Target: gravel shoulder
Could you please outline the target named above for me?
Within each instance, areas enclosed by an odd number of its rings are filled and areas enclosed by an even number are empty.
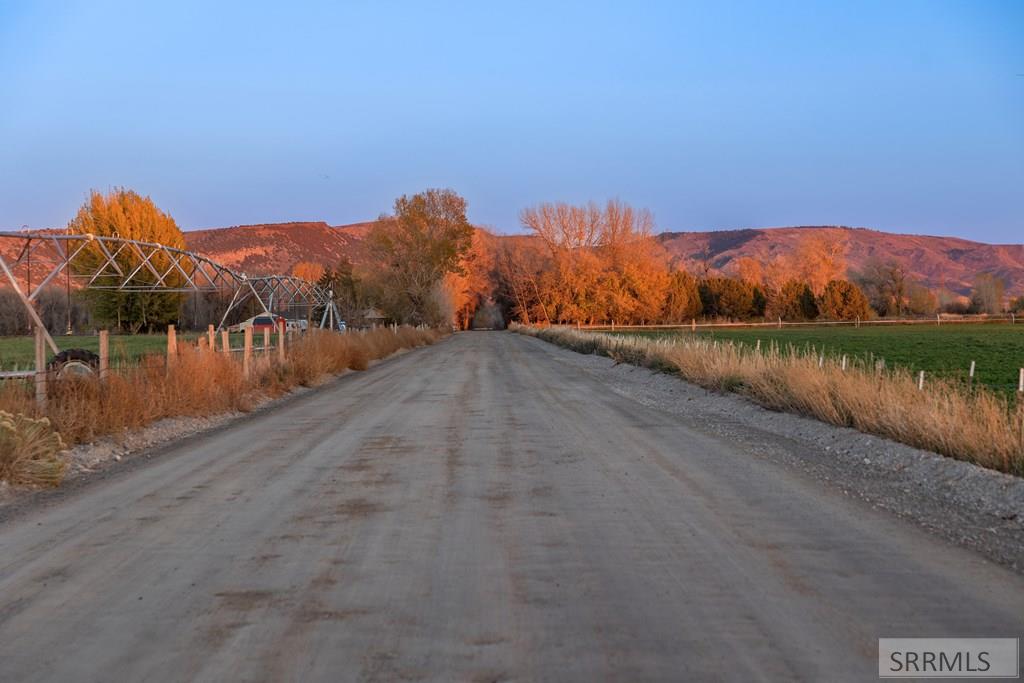
[[[877,509],[885,510],[1024,574],[1024,480],[988,469],[847,428],[838,427],[797,415],[770,411],[738,395],[711,392],[669,374],[613,361],[603,356],[580,354],[532,337],[529,343],[543,346],[548,354],[603,383],[610,391],[650,407],[676,415],[690,428],[741,444],[752,456],[772,460],[797,469],[843,495],[858,498]]]

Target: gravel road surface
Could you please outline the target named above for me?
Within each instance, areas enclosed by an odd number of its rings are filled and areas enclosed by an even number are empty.
[[[513,333],[464,333],[349,376],[269,412],[180,444],[47,503],[30,507],[0,526],[0,680],[24,681],[333,680],[486,681],[521,680],[876,680],[879,636],[1024,636],[1024,577],[828,487],[802,472],[747,452],[747,447],[616,393],[563,358],[570,352]]]

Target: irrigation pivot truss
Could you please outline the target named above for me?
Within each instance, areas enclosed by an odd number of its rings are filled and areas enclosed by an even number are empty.
[[[248,276],[197,253],[161,244],[116,237],[51,232],[0,232],[0,270],[6,283],[10,284],[21,300],[33,324],[40,330],[54,353],[60,351],[35,310],[35,304],[41,292],[48,286],[63,284],[70,291],[71,287],[127,292],[231,292],[231,302],[220,322],[222,328],[229,314],[250,299],[255,299],[265,313],[271,313],[274,306],[285,309],[297,306],[333,308],[331,293],[304,279],[286,275]]]

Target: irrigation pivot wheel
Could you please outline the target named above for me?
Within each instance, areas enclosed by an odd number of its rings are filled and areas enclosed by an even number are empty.
[[[91,351],[83,349],[68,349],[55,355],[47,367],[61,379],[72,377],[93,375],[99,368],[99,356]]]

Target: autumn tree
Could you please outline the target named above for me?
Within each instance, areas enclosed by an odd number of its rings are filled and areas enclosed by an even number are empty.
[[[653,219],[648,211],[635,209],[624,203],[609,201],[602,207],[592,203],[584,206],[561,204],[543,204],[524,210],[521,214],[522,223],[539,238],[545,249],[545,266],[535,278],[544,312],[553,322],[596,321],[641,322],[655,320],[661,315],[668,281],[668,266],[666,254],[653,238]]]
[[[873,258],[866,265],[858,279],[859,284],[868,297],[872,306],[881,316],[901,316],[906,309],[909,275],[905,266],[899,262],[894,260],[882,261]]]
[[[998,313],[1002,311],[1003,307],[1005,284],[1001,278],[989,273],[981,273],[976,276],[971,295],[971,312],[986,313]]]
[[[399,197],[395,202],[393,216],[381,216],[370,228],[367,235],[367,243],[375,262],[374,283],[382,298],[381,304],[394,319],[412,323],[441,323],[444,318],[437,300],[438,288],[447,274],[462,273],[462,259],[471,246],[474,228],[466,219],[466,201],[453,191],[446,189],[430,189],[416,195]]]
[[[763,285],[765,281],[765,270],[763,264],[758,260],[752,257],[743,256],[734,259],[731,265],[736,277],[740,280],[759,287]]]
[[[907,287],[907,303],[906,308],[910,313],[918,315],[930,315],[935,314],[939,307],[937,296],[930,289],[919,283],[915,282],[910,282]]]
[[[470,246],[462,258],[460,272],[449,273],[445,276],[444,295],[451,304],[451,322],[457,329],[467,329],[472,325],[477,310],[481,307],[492,303],[495,288],[494,279],[494,271],[496,266],[495,239],[491,233],[482,229],[475,229]]]
[[[296,263],[292,268],[291,275],[314,283],[318,282],[325,272],[324,266],[320,263],[305,261]]]
[[[845,238],[839,232],[829,231],[825,233],[812,233],[801,238],[795,251],[793,272],[797,278],[806,283],[815,295],[822,293],[828,282],[845,279],[847,269],[846,254],[848,246]]]
[[[845,280],[832,280],[825,287],[817,305],[820,316],[830,320],[848,320],[865,319],[870,317],[871,311],[867,298],[858,286],[853,283]],[[805,307],[801,312],[805,315],[807,311]]]
[[[185,248],[184,236],[171,216],[158,209],[151,199],[124,188],[116,188],[104,195],[94,190],[67,227],[69,233],[113,237],[156,243],[181,249]],[[145,328],[151,330],[177,321],[184,294],[172,291],[123,291],[108,289],[88,289],[85,293],[96,319],[136,333]],[[148,267],[142,267],[141,259],[131,250],[120,250],[114,258],[122,273],[136,272],[132,280],[136,285],[157,284],[157,278]],[[164,279],[164,286],[169,289],[185,286],[184,276],[174,271],[167,258],[158,253],[148,263],[158,273],[168,273]],[[93,271],[104,261],[98,246],[94,245],[77,258],[75,268],[79,275]]]
[[[550,264],[548,259],[534,240],[515,236],[503,238],[495,254],[495,297],[498,303],[509,315],[510,319],[517,319],[528,324],[537,322],[552,323],[545,298],[541,291],[541,275]]]

